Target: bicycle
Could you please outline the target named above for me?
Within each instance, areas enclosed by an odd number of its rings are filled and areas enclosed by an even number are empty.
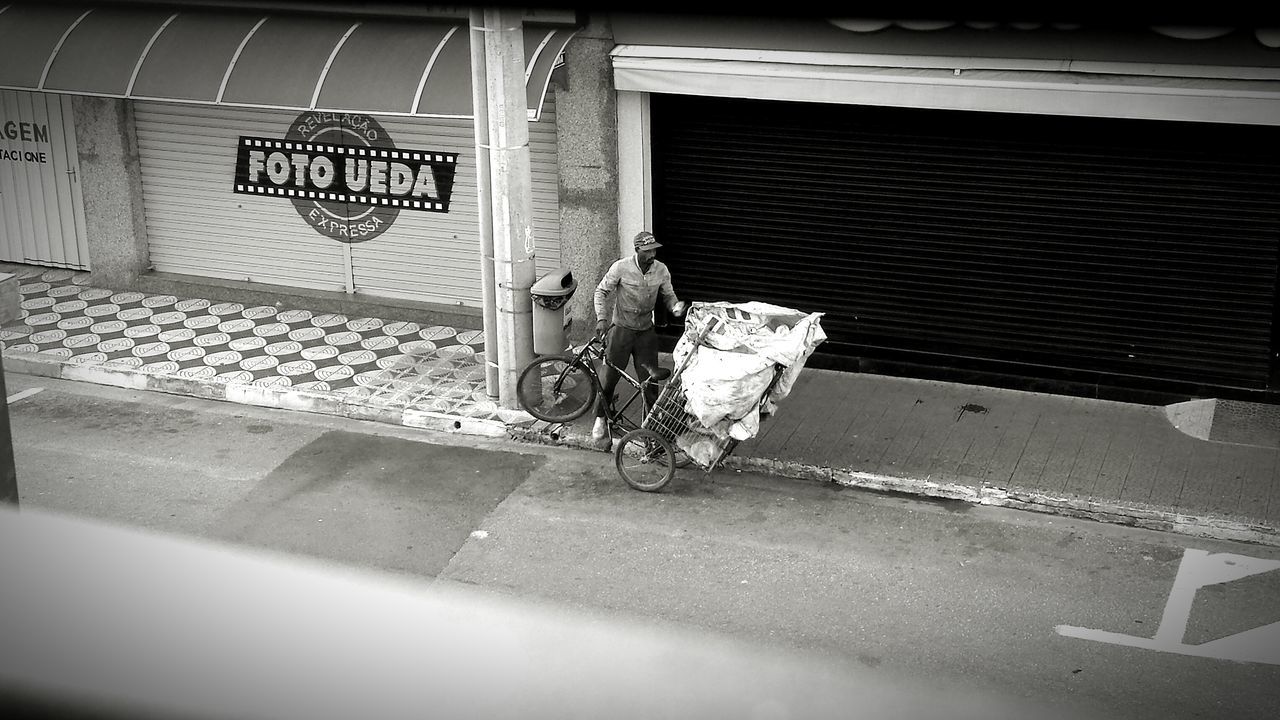
[[[603,390],[596,364],[614,368],[632,389],[630,396],[619,407],[611,397],[606,401],[605,412],[611,436],[622,436],[615,454],[617,469],[625,481],[635,489],[652,492],[666,485],[676,469],[686,467],[693,461],[652,430],[642,428],[641,424],[650,411],[646,390],[652,385],[664,382],[671,376],[671,371],[661,367],[651,369],[649,378],[642,382],[607,359],[603,337],[594,337],[573,354],[546,355],[535,359],[522,370],[517,381],[517,398],[521,406],[535,418],[550,423],[566,423],[580,418],[594,407]],[[640,399],[641,422],[633,421],[626,413]],[[653,471],[657,471],[657,477],[647,477]]]

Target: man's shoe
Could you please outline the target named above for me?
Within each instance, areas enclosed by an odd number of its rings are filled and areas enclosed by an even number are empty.
[[[596,417],[592,432],[592,439],[598,443],[603,440],[608,436],[608,426],[605,418]]]

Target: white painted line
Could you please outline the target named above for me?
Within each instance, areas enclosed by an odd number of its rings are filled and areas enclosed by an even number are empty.
[[[36,387],[38,388],[30,388],[9,396],[7,399],[7,404],[12,404],[26,398],[41,392],[44,388]]]
[[[1280,622],[1275,622],[1198,644],[1185,644],[1184,639],[1198,589],[1208,586],[1227,583],[1257,574],[1280,570],[1280,561],[1256,558],[1226,553],[1217,553],[1187,548],[1184,554],[1167,601],[1160,625],[1152,639],[1096,629],[1064,625],[1055,626],[1055,632],[1064,636],[1149,650],[1241,662],[1254,662],[1280,665]]]

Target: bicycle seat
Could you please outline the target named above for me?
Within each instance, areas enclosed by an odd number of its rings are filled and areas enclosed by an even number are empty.
[[[661,382],[666,380],[671,377],[672,371],[669,369],[660,367],[655,369],[651,370],[649,380],[651,382]]]

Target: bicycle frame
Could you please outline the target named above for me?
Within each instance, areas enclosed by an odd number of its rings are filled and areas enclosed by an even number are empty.
[[[641,403],[641,420],[649,414],[649,408],[644,390],[651,380],[641,381],[627,372],[625,368],[620,368],[608,360],[605,350],[605,344],[603,338],[595,337],[590,340],[574,356],[574,363],[587,369],[599,394],[603,396],[603,385],[596,367],[596,361],[618,372],[620,378],[633,388],[632,393],[620,407],[615,405],[612,397],[604,398],[606,415],[611,426],[623,429],[623,433],[640,427],[640,423],[635,422],[624,415],[639,396]],[[562,375],[557,381],[557,385],[564,380]]]

